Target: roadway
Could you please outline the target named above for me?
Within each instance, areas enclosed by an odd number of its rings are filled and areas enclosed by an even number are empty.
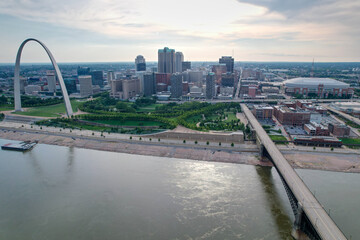
[[[240,68],[240,75],[238,81],[238,83],[234,99],[239,99],[240,90],[241,86],[242,74],[242,68]]]
[[[206,99],[202,99],[190,100],[192,101],[205,102],[212,103],[229,102],[248,103],[270,103],[278,101],[285,101],[298,100],[296,99],[243,99],[237,98],[239,99],[234,99],[224,100],[216,99],[210,100]],[[348,99],[313,99],[315,100],[310,100],[314,103],[322,103],[341,102],[347,102],[350,100]],[[159,101],[156,103],[163,103],[165,104],[175,102],[181,104],[190,101]]]
[[[359,125],[360,125],[360,119],[352,116],[343,112],[337,110],[327,105],[323,104],[322,106],[329,110],[330,111],[331,111],[347,119],[348,120],[353,122]]]
[[[329,239],[338,240],[346,239],[346,238],[341,231],[320,204],[302,180],[288,162],[270,138],[254,116],[245,104],[241,104],[242,109],[258,136],[264,146],[271,157],[279,172],[283,177],[296,198],[302,206],[305,214],[311,222],[314,228],[322,239],[331,240]]]

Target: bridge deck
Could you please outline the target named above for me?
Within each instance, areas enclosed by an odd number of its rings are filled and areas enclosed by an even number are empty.
[[[259,123],[252,113],[245,104],[241,104],[242,109],[252,126],[255,130],[262,143],[271,157],[278,170],[285,180],[295,196],[301,204],[306,215],[322,239],[330,240],[331,239],[338,240],[347,239],[323,208],[302,180],[284,157]]]

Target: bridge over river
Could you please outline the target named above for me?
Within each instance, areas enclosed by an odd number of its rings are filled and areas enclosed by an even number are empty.
[[[278,149],[249,109],[245,104],[241,104],[242,109],[250,124],[256,132],[257,138],[261,146],[271,159],[281,178],[290,201],[293,212],[295,216],[293,235],[294,239],[311,239],[334,240],[338,240],[347,239],[327,213],[298,175]]]

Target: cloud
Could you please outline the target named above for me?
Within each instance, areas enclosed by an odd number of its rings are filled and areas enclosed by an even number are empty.
[[[229,0],[216,1],[200,0],[182,0],[181,2],[173,0],[60,0],[7,0],[0,2],[0,14],[14,17],[26,21],[31,30],[33,25],[42,23],[52,29],[43,35],[52,35],[62,41],[68,35],[68,42],[72,41],[78,45],[89,45],[103,49],[107,46],[138,46],[142,49],[159,48],[167,45],[183,49],[188,49],[197,53],[215,51],[227,51],[234,48],[241,52],[260,55],[261,51],[277,57],[286,57],[283,52],[291,51],[289,57],[313,55],[329,56],[339,54],[355,55],[356,50],[359,50],[360,30],[358,26],[360,19],[360,2],[349,0]],[[3,32],[9,32],[11,27],[3,26]],[[306,50],[310,53],[300,54]]]

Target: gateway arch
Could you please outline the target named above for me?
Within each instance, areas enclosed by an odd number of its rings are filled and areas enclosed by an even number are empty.
[[[32,38],[29,38],[22,42],[17,53],[15,68],[14,79],[14,93],[15,111],[22,111],[21,105],[20,88],[20,63],[21,55],[23,48],[27,42],[32,41],[34,41],[40,44],[44,49],[48,55],[51,61],[54,68],[59,81],[63,97],[65,103],[66,111],[67,116],[70,117],[73,113],[69,97],[66,88],[64,81],[59,68],[52,54],[48,48],[40,41],[36,39]]]

